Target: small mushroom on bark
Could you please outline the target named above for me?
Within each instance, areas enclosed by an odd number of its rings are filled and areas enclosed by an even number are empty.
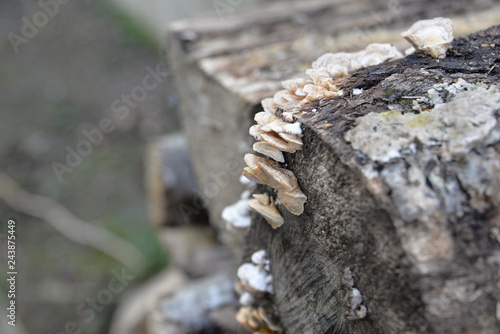
[[[252,181],[269,186],[277,191],[277,202],[283,204],[292,214],[299,215],[303,213],[304,208],[304,204],[307,198],[301,191],[296,178],[292,171],[279,167],[279,163],[265,159],[252,154],[245,154],[245,161],[248,167],[245,167],[243,171],[243,175]]]
[[[448,50],[454,38],[452,21],[447,18],[438,17],[433,19],[417,21],[406,31],[400,35],[410,42],[416,50],[422,51],[434,58],[445,58],[447,50]]]
[[[270,224],[273,229],[275,229],[283,225],[284,220],[280,213],[274,204],[274,200],[266,194],[253,194],[254,199],[249,200],[248,205],[250,208],[260,214]]]

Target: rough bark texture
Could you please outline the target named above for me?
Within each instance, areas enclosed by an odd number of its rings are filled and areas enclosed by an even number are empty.
[[[220,239],[229,247],[236,259],[241,260],[243,235],[226,230],[226,224],[221,218],[222,209],[237,200],[244,189],[237,180],[244,165],[243,155],[251,151],[252,140],[246,131],[253,123],[253,114],[261,110],[260,99],[274,95],[281,88],[281,80],[303,75],[304,70],[319,56],[326,52],[357,50],[372,42],[385,42],[394,43],[402,48],[410,46],[398,34],[419,19],[453,15],[457,16],[455,27],[457,34],[473,32],[473,27],[497,20],[498,9],[491,12],[492,1],[484,0],[451,2],[430,0],[392,2],[360,0],[356,1],[322,0],[318,1],[297,1],[277,3],[222,18],[210,16],[174,23],[171,27],[167,50],[180,100],[181,119],[188,141],[188,146],[199,188],[199,196],[208,209],[211,222],[219,234]],[[482,12],[476,17],[462,16],[467,10]],[[194,202],[191,207],[196,213],[199,207]]]
[[[445,113],[439,113],[431,123],[421,118],[443,110],[436,108],[429,114],[412,109],[414,98],[428,96],[428,90],[437,85],[457,82],[461,78],[470,83],[499,84],[500,73],[497,67],[500,38],[500,30],[498,26],[455,42],[447,58],[439,61],[426,56],[411,56],[399,61],[361,70],[346,79],[341,85],[346,93],[360,87],[366,90],[360,95],[308,105],[297,117],[305,130],[303,151],[286,156],[287,167],[295,173],[308,200],[304,214],[296,218],[283,209],[286,224],[275,232],[258,218],[251,230],[248,253],[264,247],[270,254],[276,294],[275,298],[283,324],[288,333],[410,333],[499,333],[500,327],[496,312],[500,296],[499,285],[500,244],[498,239],[500,192],[499,118],[500,114],[500,95],[491,91],[464,93],[463,99],[445,103],[454,112],[443,121],[443,127],[435,125]],[[347,267],[352,271],[357,287],[363,295],[370,315],[362,321],[348,321],[344,319],[342,275]],[[489,121],[491,126],[481,135],[460,128],[462,121],[480,128]],[[356,139],[346,134],[360,126],[364,117],[371,117]],[[403,105],[403,111],[389,113],[390,105]],[[382,132],[384,140],[377,140],[377,132]],[[478,110],[486,110],[481,116],[477,116]],[[390,150],[396,145],[396,154]],[[357,150],[352,146],[362,144]]]
[[[260,99],[271,96],[279,87],[279,81],[299,75],[318,55],[330,48],[333,52],[342,48],[337,42],[353,27],[364,28],[375,25],[364,13],[384,8],[384,2],[359,2],[351,8],[348,2],[336,1],[322,6],[316,4],[272,12],[274,16],[255,11],[224,22],[205,21],[180,23],[173,27],[169,50],[181,103],[181,112],[196,176],[212,224],[235,257],[247,261],[252,252],[266,248],[270,258],[275,292],[273,298],[286,333],[499,333],[500,325],[497,313],[500,308],[500,216],[497,210],[500,200],[500,137],[498,92],[487,88],[490,84],[499,84],[498,54],[500,41],[498,27],[455,41],[446,59],[439,60],[417,55],[355,72],[339,84],[345,93],[343,98],[318,102],[305,107],[296,115],[304,130],[304,149],[294,154],[285,154],[286,167],[294,172],[304,193],[308,196],[304,214],[295,217],[279,206],[285,220],[284,226],[274,231],[257,215],[248,233],[228,230],[220,215],[223,208],[235,202],[244,189],[238,182],[244,153],[249,152],[252,140],[248,133],[254,113],[261,110]],[[396,25],[398,33],[418,19],[463,12],[446,1],[404,1]],[[361,320],[346,320],[346,295],[352,289],[342,282],[348,270],[354,275],[355,287],[362,292],[369,316]],[[372,41],[389,42],[396,34],[372,34]],[[468,3],[472,10],[486,8],[492,3],[477,1]],[[297,19],[299,12],[307,17],[307,26]],[[361,95],[350,94],[354,88],[364,89]],[[329,24],[314,18],[330,16]],[[312,46],[303,41],[320,41]]]

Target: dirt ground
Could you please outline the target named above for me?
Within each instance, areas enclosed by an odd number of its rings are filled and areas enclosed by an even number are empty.
[[[176,98],[170,91],[165,76],[157,76],[158,85],[143,83],[146,77],[156,70],[161,57],[157,47],[144,34],[104,1],[70,1],[55,8],[46,23],[38,1],[8,0],[0,2],[0,170],[20,184],[25,190],[55,199],[81,219],[106,229],[136,245],[148,258],[147,270],[134,276],[127,286],[140,283],[141,279],[165,265],[166,261],[153,232],[149,229],[143,180],[143,155],[146,142],[160,135],[177,130],[179,126],[175,114]],[[114,276],[113,269],[121,269],[121,265],[102,253],[66,239],[48,223],[16,211],[0,200],[1,269],[5,271],[6,250],[5,241],[7,219],[14,219],[17,224],[17,328],[7,327],[7,333],[65,333],[67,324],[74,322],[82,329],[81,333],[106,333],[110,314],[121,293],[112,294],[109,303],[94,307],[94,317],[90,316],[89,303],[99,295]],[[87,135],[102,127],[103,119],[108,119],[107,133],[95,137],[90,148],[81,143],[90,141]],[[85,153],[71,167],[66,159],[71,150]],[[7,297],[2,288],[0,302],[3,306]],[[32,31],[23,26],[38,23]],[[3,280],[0,287],[5,288]]]

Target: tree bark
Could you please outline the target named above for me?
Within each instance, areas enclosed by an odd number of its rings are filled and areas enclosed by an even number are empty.
[[[227,229],[220,215],[223,208],[235,202],[245,188],[237,182],[243,163],[242,158],[253,142],[248,132],[254,114],[261,110],[260,98],[272,96],[279,88],[279,81],[296,76],[331,45],[316,35],[314,48],[292,49],[312,36],[301,34],[306,29],[294,19],[302,12],[312,21],[324,12],[340,19],[334,23],[310,23],[324,34],[335,32],[337,41],[352,28],[351,23],[363,30],[375,24],[342,1],[323,7],[291,9],[277,18],[250,13],[225,23],[185,22],[175,25],[170,38],[170,57],[181,102],[181,114],[198,183],[213,225],[236,259],[246,262],[254,251],[266,249],[270,259],[275,293],[272,297],[286,333],[498,333],[500,329],[500,215],[498,211],[500,199],[500,136],[498,91],[483,88],[499,82],[498,55],[500,39],[498,26],[456,41],[445,59],[438,60],[418,55],[356,71],[339,83],[345,94],[341,99],[325,100],[305,106],[296,116],[304,131],[304,149],[293,154],[285,154],[286,168],[294,172],[307,198],[304,214],[295,217],[279,206],[286,222],[280,229],[273,230],[257,215],[247,233]],[[445,1],[403,2],[402,12],[392,24],[400,32],[416,20],[462,12]],[[354,286],[362,293],[368,314],[363,320],[349,320],[346,316],[346,297],[353,288],[344,282],[348,272],[354,277]],[[384,4],[359,1],[370,13]],[[483,1],[469,3],[472,9],[484,8]],[[355,15],[352,21],[337,14],[345,12]],[[387,33],[370,35],[374,43]],[[284,62],[269,55],[281,52]],[[364,90],[360,95],[351,94],[355,88]],[[263,186],[260,191],[272,192]]]
[[[500,203],[500,98],[499,91],[466,92],[462,100],[446,103],[457,112],[456,118],[440,113],[431,121],[444,123],[442,127],[417,120],[425,114],[412,109],[414,98],[427,96],[430,89],[438,84],[450,84],[462,79],[470,83],[499,84],[500,72],[497,67],[500,38],[500,26],[455,41],[447,59],[436,60],[426,56],[410,56],[402,60],[360,70],[345,79],[340,85],[348,95],[344,98],[318,102],[303,108],[297,117],[304,130],[304,149],[294,154],[285,154],[286,167],[295,173],[302,189],[308,197],[303,216],[293,216],[280,206],[286,225],[274,231],[257,216],[252,227],[246,253],[264,248],[272,260],[276,304],[284,327],[290,333],[498,333],[500,329],[497,311],[500,304],[500,237]],[[343,315],[345,310],[343,276],[347,268],[353,273],[356,287],[362,292],[369,316],[362,320],[348,322]],[[461,132],[460,122],[472,122],[479,128],[481,122],[474,114],[483,107],[495,125],[476,138],[474,132]],[[395,103],[404,107],[403,112],[387,112]],[[370,146],[376,132],[382,132],[383,139]],[[363,88],[365,93],[355,96],[348,94],[355,88]],[[420,139],[428,135],[434,139],[427,142]],[[413,126],[426,135],[416,135]],[[398,147],[401,138],[409,140]],[[372,125],[380,118],[382,125]],[[458,112],[465,109],[470,116]]]

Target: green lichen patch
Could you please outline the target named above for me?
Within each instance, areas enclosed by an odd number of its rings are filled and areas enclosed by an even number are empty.
[[[470,152],[477,142],[488,142],[491,133],[498,123],[496,114],[500,109],[500,91],[495,85],[489,88],[479,85],[475,90],[459,92],[451,101],[436,105],[434,109],[417,114],[409,113],[403,114],[394,110],[381,113],[372,112],[358,119],[357,125],[345,133],[344,138],[357,150],[376,161],[387,162],[394,158],[402,156],[404,152],[412,152],[416,150],[416,141],[428,146],[440,150],[440,154],[445,158]]]

